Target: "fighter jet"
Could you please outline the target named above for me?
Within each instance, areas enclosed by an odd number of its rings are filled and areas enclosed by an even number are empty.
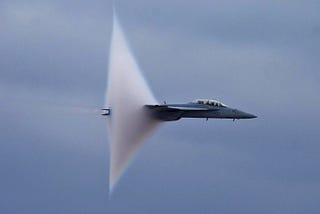
[[[208,120],[209,118],[230,119],[252,119],[257,117],[255,115],[241,111],[237,109],[232,108],[216,100],[204,99],[198,99],[186,104],[174,104],[152,105],[146,105],[143,107],[147,108],[152,117],[162,121],[173,121],[178,120],[182,118],[205,118]]]
[[[139,68],[139,67],[130,50],[120,25],[114,12],[112,36],[110,48],[110,53],[108,81],[108,86],[106,95],[105,108],[102,109],[102,115],[106,117],[108,126],[108,134],[110,149],[109,188],[111,193],[117,182],[137,152],[143,144],[145,140],[162,122],[169,121],[175,121],[184,118],[203,118],[207,119],[211,118],[238,119],[244,119],[255,118],[256,116],[227,106],[217,100],[200,99],[184,104],[159,104],[153,95]]]
[[[189,103],[183,104],[168,104],[164,103],[163,105],[144,105],[144,107],[150,115],[155,119],[162,121],[174,121],[178,120],[182,118],[205,118],[208,120],[209,118],[224,119],[232,119],[233,121],[237,119],[252,119],[257,117],[257,116],[240,110],[229,107],[221,102],[216,100],[206,99],[198,99]],[[111,110],[104,107],[102,115],[106,116],[111,114]]]

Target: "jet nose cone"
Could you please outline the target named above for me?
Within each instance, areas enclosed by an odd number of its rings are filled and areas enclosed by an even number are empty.
[[[247,113],[247,117],[248,119],[252,119],[257,118],[257,116],[253,114]]]
[[[237,110],[237,113],[236,114],[239,119],[252,119],[257,118],[257,116],[253,114],[248,113],[241,111]]]

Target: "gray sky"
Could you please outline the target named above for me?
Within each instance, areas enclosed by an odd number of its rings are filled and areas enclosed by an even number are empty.
[[[167,0],[153,2],[144,0],[130,1],[126,0],[116,1],[117,12],[136,58],[158,101],[185,102],[198,98],[215,98],[231,106],[259,115],[258,119],[249,121],[197,120],[188,119],[164,124],[146,144],[120,181],[111,199],[108,199],[108,178],[109,156],[105,119],[92,109],[103,106],[107,78],[108,56],[112,18],[112,1],[29,1],[1,0],[0,5],[0,125],[1,129],[0,158],[0,213],[225,213],[320,213],[320,158],[319,154],[320,64],[320,1],[314,1],[197,1]]]

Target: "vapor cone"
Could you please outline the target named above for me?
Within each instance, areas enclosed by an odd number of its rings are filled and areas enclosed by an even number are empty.
[[[129,49],[123,33],[116,16],[114,14],[113,25],[113,29],[110,54],[108,85],[106,98],[106,107],[111,108],[111,114],[108,118],[109,138],[111,154],[110,161],[109,185],[110,191],[112,191],[117,181],[129,163],[140,146],[142,145],[145,138],[155,128],[158,123],[147,115],[143,107],[146,104],[157,104],[145,81],[136,63],[132,54]]]

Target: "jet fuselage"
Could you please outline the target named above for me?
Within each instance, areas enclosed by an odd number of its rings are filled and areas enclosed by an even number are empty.
[[[236,119],[252,119],[257,117],[255,115],[229,107],[217,101],[213,100],[208,100],[200,99],[202,100],[197,100],[190,103],[184,104],[174,104],[152,105],[145,105],[145,107],[153,117],[159,120],[166,121],[173,121],[178,120],[182,118],[208,118],[231,119],[235,120]]]

